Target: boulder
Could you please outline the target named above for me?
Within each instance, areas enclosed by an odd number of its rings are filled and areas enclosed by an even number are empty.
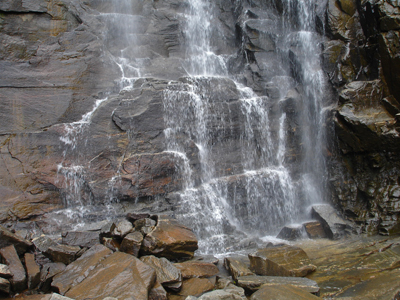
[[[303,277],[316,270],[316,268],[311,262],[307,255],[301,248],[287,245],[281,245],[279,246],[273,246],[258,250],[255,252],[248,255],[250,260],[250,270],[258,275],[269,276],[287,276]]]
[[[290,285],[282,285],[270,286],[266,285],[268,286],[264,286],[250,297],[250,300],[266,300],[271,299],[271,300],[275,299],[284,300],[292,300],[294,299],[303,300],[322,299],[318,297],[309,293],[298,287]]]
[[[10,280],[11,286],[14,292],[19,292],[27,288],[27,280],[25,270],[19,258],[16,250],[14,246],[12,245],[0,249],[0,254],[5,262],[7,264],[12,275],[12,277]]]
[[[320,288],[316,282],[307,278],[297,277],[270,276],[257,276],[253,275],[251,276],[244,276],[239,278],[237,284],[238,286],[243,288],[249,293],[253,293],[265,285],[272,286],[278,285],[279,286],[288,284],[294,286],[298,287],[312,294],[319,295]]]
[[[110,249],[102,245],[96,245],[91,248],[87,251],[79,258],[75,261],[68,265],[65,270],[56,275],[53,279],[52,288],[59,293],[64,295],[68,290],[82,281],[88,274],[88,272],[97,266],[97,264],[113,253]]]
[[[66,296],[77,300],[86,299],[100,300],[106,297],[114,297],[120,299],[124,299],[147,300],[149,293],[156,283],[156,274],[153,269],[133,256],[122,252],[115,252],[104,259],[96,267],[89,271],[86,277],[76,285],[67,291]]]
[[[310,239],[322,238],[326,238],[327,237],[324,229],[321,223],[322,222],[315,221],[311,221],[313,222],[307,222],[303,223],[304,229],[306,231],[307,235]]]
[[[30,248],[34,245],[29,241],[13,233],[3,226],[0,225],[0,248],[3,248],[7,246],[14,245],[15,248],[18,254],[20,255],[24,253]]]
[[[340,217],[339,217],[337,213],[333,207],[327,204],[312,205],[312,217],[320,221],[328,238],[336,240],[340,238],[344,235],[349,233],[352,228],[350,222],[346,221]]]
[[[77,257],[78,252],[82,249],[78,246],[72,246],[60,244],[56,244],[50,246],[45,253],[47,255],[55,262],[60,262],[66,264],[66,265],[74,261]]]
[[[39,237],[32,240],[32,241],[34,245],[40,252],[45,253],[48,251],[49,247],[57,245],[57,243],[48,237],[46,236],[41,236]]]
[[[136,221],[135,220],[134,226],[135,224],[135,229],[136,231],[140,231],[143,235],[146,235],[152,231],[153,231],[156,225],[156,221],[152,219],[148,218],[144,218]]]
[[[34,289],[40,282],[40,268],[38,264],[36,263],[35,259],[35,255],[30,253],[25,253],[24,257],[26,270],[27,274],[27,279],[28,289]]]
[[[148,218],[150,218],[150,214],[144,213],[128,213],[125,218],[133,224],[138,220]]]
[[[168,300],[167,293],[163,287],[159,282],[158,279],[155,284],[151,290],[150,291],[148,296],[148,300]],[[105,300],[106,298],[102,299]]]
[[[141,253],[144,255],[154,255],[160,257],[164,257],[171,260],[178,260],[189,259],[194,256],[194,252],[198,247],[197,243],[198,243],[196,236],[191,230],[174,219],[167,216],[159,216],[158,222],[156,228],[145,237],[142,244]]]
[[[144,256],[139,259],[154,269],[157,275],[157,279],[160,284],[167,288],[171,288],[175,290],[180,288],[182,283],[182,275],[180,270],[165,258],[158,258],[154,256]]]
[[[174,264],[176,268],[178,268],[182,273],[182,278],[185,279],[197,277],[197,278],[210,277],[217,275],[219,271],[218,267],[211,263],[196,261],[185,261],[187,262],[178,263]]]
[[[192,278],[190,279],[184,280],[182,284],[182,288],[180,291],[177,295],[181,297],[181,299],[185,299],[188,296],[193,296],[197,297],[208,291],[212,290],[216,287],[215,286],[209,279],[205,278]]]
[[[301,238],[303,235],[304,230],[303,225],[295,224],[291,224],[293,225],[287,225],[283,227],[277,236],[277,238],[293,241]]]
[[[10,284],[9,280],[8,280],[4,278],[0,278],[0,296],[2,293],[9,294],[10,292]]]
[[[48,263],[44,265],[43,266],[41,270],[40,281],[41,281],[39,287],[41,290],[46,292],[50,290],[51,284],[53,277],[60,273],[64,271],[66,267],[66,265],[60,262],[56,262],[58,263]]]
[[[119,238],[123,238],[134,229],[132,223],[127,220],[123,220],[116,224],[116,225],[113,231],[112,232],[112,236]]]
[[[70,298],[69,298],[56,293],[53,293],[50,298],[49,300],[75,300]]]
[[[244,257],[238,256],[236,257],[226,257],[224,260],[224,265],[225,267],[229,272],[234,280],[237,281],[240,276],[246,276],[255,274],[249,269],[250,262],[248,258],[249,257]]]
[[[119,250],[120,246],[120,242],[114,238],[103,237],[101,240],[102,244],[106,246],[108,248],[115,252],[115,251]]]
[[[103,237],[108,237],[108,238],[112,237],[112,234],[116,226],[114,222],[109,222],[102,226],[102,227],[100,231],[100,236]]]
[[[62,244],[73,246],[85,247],[89,248],[95,245],[100,243],[99,236],[99,232],[95,231],[70,231],[62,233]]]
[[[4,264],[0,264],[0,277],[3,278],[11,278],[12,276],[12,274],[8,266]]]
[[[137,231],[135,231],[126,235],[122,241],[119,250],[121,251],[132,255],[138,257],[141,246],[142,245],[143,237],[142,233]]]
[[[244,296],[234,293],[234,291],[220,290],[216,290],[214,291],[208,292],[199,297],[198,300],[244,300],[247,298],[243,295]]]

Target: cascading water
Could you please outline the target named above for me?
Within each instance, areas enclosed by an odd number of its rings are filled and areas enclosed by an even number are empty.
[[[244,235],[262,236],[275,233],[283,224],[298,221],[306,217],[306,205],[323,201],[323,158],[321,152],[324,134],[321,102],[324,78],[319,63],[318,37],[315,31],[314,1],[283,1],[282,19],[272,23],[272,30],[279,32],[276,39],[277,51],[282,52],[283,62],[271,75],[271,80],[279,89],[279,102],[284,103],[289,92],[295,88],[301,91],[301,111],[297,120],[302,131],[298,175],[285,160],[288,149],[287,144],[288,118],[284,109],[279,109],[274,117],[269,117],[273,99],[255,93],[252,89],[232,80],[236,77],[228,73],[228,56],[217,55],[210,42],[213,31],[213,1],[191,0],[185,31],[187,39],[186,68],[191,76],[183,83],[171,83],[164,95],[164,103],[166,130],[166,146],[169,151],[176,151],[186,156],[185,150],[190,139],[194,142],[198,151],[200,177],[187,176],[185,188],[180,194],[181,207],[176,211],[177,217],[194,229],[200,239],[200,252],[208,253],[225,252],[231,245],[238,244]],[[218,166],[224,151],[229,151],[229,146],[240,148],[239,162],[232,171],[221,170]],[[220,102],[213,83],[221,81],[232,81],[238,98]],[[234,144],[219,146],[235,134],[239,140]],[[298,64],[295,75],[290,63]],[[240,108],[235,112],[230,111],[236,104]],[[288,20],[297,20],[297,24],[291,24]]]

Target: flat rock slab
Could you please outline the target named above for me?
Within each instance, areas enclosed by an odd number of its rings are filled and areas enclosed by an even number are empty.
[[[18,253],[20,255],[26,252],[29,248],[33,246],[32,242],[18,236],[7,229],[3,226],[0,225],[0,248],[3,248],[7,246],[13,245]]]
[[[19,258],[15,247],[12,245],[4,248],[0,249],[0,254],[8,266],[12,276],[10,280],[11,285],[13,290],[17,292],[24,290],[27,286],[27,280],[25,270]]]
[[[49,247],[45,253],[47,255],[55,262],[60,262],[66,264],[66,265],[72,262],[76,259],[76,257],[77,253],[82,249],[78,246],[72,246],[60,244],[54,244]]]
[[[328,238],[336,240],[339,239],[347,233],[350,233],[352,229],[351,223],[341,218],[333,207],[327,204],[312,205],[312,217],[321,222],[321,223]]]
[[[185,280],[183,283],[182,288],[178,295],[182,297],[193,296],[197,297],[201,295],[206,292],[213,290],[215,286],[209,279],[205,278],[190,278],[192,279]]]
[[[239,277],[252,275],[254,274],[249,268],[250,262],[248,258],[246,257],[242,257],[239,256],[235,257],[226,257],[224,260],[224,265],[225,267],[229,272],[234,280],[237,281]]]
[[[293,299],[300,300],[305,300],[322,299],[318,297],[309,293],[298,287],[290,285],[280,285],[270,286],[266,285],[268,286],[264,286],[250,297],[250,300],[295,300]]]
[[[320,288],[316,282],[307,278],[297,277],[268,276],[260,276],[253,275],[249,276],[244,276],[239,278],[237,284],[240,287],[244,288],[247,292],[252,293],[256,291],[265,285],[271,286],[280,285],[290,284],[290,285],[298,287],[310,293],[317,295],[319,294]]]
[[[89,248],[95,245],[100,243],[99,234],[99,232],[95,231],[70,231],[62,234],[62,244],[64,244],[72,246],[76,246],[85,247]]]
[[[175,266],[176,267],[182,272],[182,277],[185,279],[197,277],[197,278],[201,278],[214,276],[218,274],[219,270],[217,266],[212,263],[203,262],[197,261],[189,261],[181,263],[176,263]]]
[[[274,246],[260,249],[255,252],[248,255],[250,260],[250,270],[258,275],[269,276],[283,276],[290,277],[288,276],[303,277],[316,270],[316,266],[312,265],[310,260],[305,252],[301,248],[287,245],[280,246]]]
[[[181,224],[177,221],[167,216],[159,216],[158,222],[156,228],[145,237],[143,241],[141,252],[144,255],[154,255],[160,257],[164,257],[170,260],[178,260],[189,259],[194,256],[194,251],[198,249],[198,241],[192,230]]]
[[[89,272],[87,277],[68,291],[65,296],[78,300],[88,299],[99,300],[108,297],[114,297],[120,299],[124,299],[147,300],[150,290],[154,287],[156,280],[156,274],[153,269],[133,256],[122,252],[115,252],[106,258],[92,270]]]
[[[60,293],[64,295],[69,289],[78,284],[87,276],[89,271],[96,267],[98,263],[113,253],[110,249],[104,246],[99,244],[91,248],[83,254],[80,258],[68,265],[64,271],[56,275],[53,280],[52,284],[52,288]]]

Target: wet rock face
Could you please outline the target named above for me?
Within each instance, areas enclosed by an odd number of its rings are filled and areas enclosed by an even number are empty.
[[[326,14],[327,18],[326,28],[329,39],[325,42],[322,57],[324,69],[338,95],[338,104],[333,116],[334,131],[338,141],[338,154],[334,152],[329,160],[331,180],[329,182],[333,203],[342,210],[345,216],[357,222],[361,230],[389,234],[397,232],[400,228],[398,221],[399,210],[396,192],[398,181],[400,143],[399,124],[395,117],[400,108],[400,95],[399,91],[397,66],[399,62],[398,49],[398,38],[399,34],[398,19],[400,8],[396,1],[365,1],[361,2],[344,1],[328,1]]]

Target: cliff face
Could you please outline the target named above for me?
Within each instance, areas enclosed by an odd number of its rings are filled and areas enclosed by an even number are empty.
[[[200,164],[203,154],[190,133],[181,131],[173,138],[177,141],[189,139],[182,147],[188,159],[166,149],[172,138],[166,135],[168,104],[165,100],[172,91],[187,92],[190,87],[203,92],[210,113],[207,125],[214,132],[209,136],[216,177],[227,183],[229,196],[250,192],[241,186],[250,185],[242,174],[246,168],[240,147],[246,130],[246,118],[238,100],[244,93],[231,79],[219,77],[209,81],[189,78],[188,73],[196,72],[196,65],[188,64],[188,46],[196,42],[186,35],[182,28],[187,22],[188,3],[180,1],[152,1],[120,2],[126,5],[115,7],[112,1],[42,0],[0,2],[0,107],[1,154],[0,183],[0,220],[28,219],[67,205],[87,205],[123,200],[148,199],[182,190],[187,174],[181,166],[189,163],[195,185],[200,183],[205,166]],[[369,231],[378,231],[385,234],[398,231],[400,150],[399,123],[395,115],[400,112],[399,57],[400,6],[394,1],[331,1],[316,2],[317,14],[315,20],[320,34],[326,35],[321,57],[324,70],[330,82],[323,101],[331,117],[326,120],[332,143],[323,151],[328,163],[330,196],[333,203],[347,216]],[[228,72],[235,75],[236,80],[253,89],[258,96],[265,97],[266,111],[270,112],[272,140],[278,136],[281,110],[287,115],[285,165],[293,165],[291,173],[295,182],[301,182],[299,169],[307,147],[300,141],[308,125],[304,125],[300,99],[306,95],[300,68],[301,50],[293,44],[288,52],[290,76],[275,76],[285,55],[279,47],[275,33],[270,30],[284,13],[285,1],[274,1],[270,3],[220,0],[213,4],[214,23],[210,31],[210,46],[228,61]],[[234,216],[253,218],[257,214],[247,215],[242,208],[247,204],[234,200]],[[214,69],[204,71],[222,72],[217,60],[210,64]],[[290,26],[299,27],[300,20],[293,19]],[[263,139],[262,130],[256,129],[255,136]],[[219,128],[221,123],[229,123],[229,130]],[[287,84],[284,96],[279,88]],[[180,111],[179,104],[173,110]]]
[[[400,7],[397,1],[338,1],[330,1],[327,6],[326,23],[326,31],[330,40],[325,43],[322,55],[324,67],[338,96],[338,102],[333,119],[340,152],[336,158],[341,163],[332,166],[331,186],[334,202],[342,209],[346,216],[356,221],[367,231],[385,234],[398,232],[399,228],[399,153],[400,148],[399,129],[399,94],[399,81],[398,66],[400,61],[399,50],[399,21]]]

